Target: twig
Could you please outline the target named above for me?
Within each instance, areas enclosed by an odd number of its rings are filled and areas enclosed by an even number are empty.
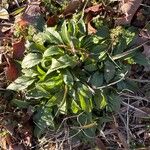
[[[125,93],[121,93],[120,96],[124,96],[136,99],[141,100],[145,100],[143,101],[149,102],[150,100],[147,99],[143,97],[131,95]]]
[[[131,105],[127,103],[123,102],[122,103],[122,104],[131,108],[137,111],[146,115],[147,115],[147,113]]]
[[[140,5],[145,7],[150,8],[150,6],[149,6],[145,4],[140,4]]]
[[[127,131],[126,129],[127,133],[127,144],[129,145],[130,144],[130,140],[129,129],[129,99],[128,97],[128,101],[127,112],[127,129],[126,127]]]
[[[126,123],[124,118],[123,117],[119,112],[118,114],[120,118],[123,122],[125,126],[125,128],[129,130],[130,137],[131,136],[133,136],[131,131],[130,128],[127,127],[127,123]]]
[[[127,77],[126,79],[137,82],[146,83],[150,83],[150,80],[146,80],[136,79],[129,78]]]

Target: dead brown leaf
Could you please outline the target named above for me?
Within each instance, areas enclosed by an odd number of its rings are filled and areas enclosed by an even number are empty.
[[[5,77],[6,75],[7,80],[12,81],[13,81],[18,78],[18,77],[20,73],[19,69],[16,64],[11,58],[7,58],[7,60],[8,66],[4,68],[5,72]]]
[[[98,4],[93,6],[92,6],[88,8],[86,8],[84,12],[86,13],[90,13],[89,12],[93,14],[96,14],[102,11],[103,5],[102,4]]]
[[[96,33],[98,31],[91,25],[90,21],[87,25],[88,34]]]
[[[75,13],[75,12],[79,7],[80,6],[84,3],[83,2],[82,0],[71,0],[68,5],[64,10],[62,14],[65,16],[68,15]]]
[[[22,28],[26,27],[30,24],[34,24],[36,21],[39,15],[40,17],[41,13],[40,4],[42,2],[36,1],[31,1],[31,3],[29,3],[23,14],[21,16],[17,16],[15,22]]]
[[[54,15],[55,16],[48,17],[47,21],[47,25],[48,27],[52,27],[56,25],[58,21],[58,16]]]
[[[0,147],[5,150],[7,149],[7,145],[6,138],[4,136],[0,136]]]
[[[88,34],[96,33],[97,31],[91,24],[91,22],[94,16],[95,16],[103,10],[102,4],[97,4],[99,5],[92,6],[86,9],[85,10],[85,15],[86,13],[85,18],[87,24],[87,28]]]
[[[130,24],[132,19],[140,5],[142,1],[143,0],[126,0],[123,4],[121,1],[122,4],[121,8],[120,8],[122,12],[125,16],[125,17],[118,18],[115,22],[117,25],[123,25]]]
[[[97,146],[99,150],[107,150],[106,147],[100,138],[96,138],[95,141]]]
[[[25,49],[25,41],[22,37],[22,39],[13,43],[13,58],[17,60],[21,60],[23,58]]]

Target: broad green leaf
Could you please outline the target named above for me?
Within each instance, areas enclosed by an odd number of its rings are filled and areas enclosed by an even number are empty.
[[[103,92],[102,94],[99,90],[94,96],[95,107],[98,109],[103,109],[107,106],[107,102],[106,98],[103,94]]]
[[[86,27],[85,22],[81,19],[78,23],[78,28],[80,29],[78,29],[80,33],[80,37],[82,35],[85,35],[86,31]]]
[[[98,59],[99,57],[99,61],[101,61],[105,60],[106,56],[107,57],[106,53],[107,55],[106,51],[101,51],[103,52],[100,52]]]
[[[91,111],[93,107],[92,100],[92,96],[90,90],[84,85],[82,83],[80,88],[78,88],[78,95],[80,103],[82,110],[86,111],[87,112],[91,112]]]
[[[42,55],[38,53],[30,53],[26,55],[22,62],[22,68],[27,68],[27,69],[32,67],[40,63],[42,58]]]
[[[133,56],[133,59],[137,64],[145,66],[150,66],[150,59],[145,56],[140,52],[137,52],[135,56]]]
[[[107,103],[106,97],[102,94],[101,93],[102,99],[101,97],[100,109],[102,109],[106,107]]]
[[[113,79],[114,75],[115,77],[115,66],[112,62],[108,61],[105,62],[104,73],[104,77],[107,83],[109,83],[110,80]]]
[[[90,72],[96,71],[98,69],[96,63],[92,63],[90,64],[86,65],[85,64],[84,69]]]
[[[37,66],[37,70],[39,74],[44,76],[46,73],[38,64]]]
[[[67,27],[67,25],[66,20],[65,20],[62,25],[61,30],[61,36],[62,38],[64,43],[70,46],[71,40]]]
[[[96,71],[91,77],[90,81],[89,81],[93,88],[94,87],[97,88],[95,87],[100,87],[103,83],[103,74],[98,71]]]
[[[34,123],[35,121],[36,126],[34,130],[34,135],[38,138],[40,138],[43,133],[46,132],[46,128],[51,128],[49,129],[54,130],[55,127],[52,114],[52,108],[48,107],[44,107],[43,105],[43,107],[38,109],[37,112],[33,117]]]
[[[67,69],[64,73],[63,78],[64,76],[64,83],[69,86],[72,86],[74,82],[74,80],[72,75]]]
[[[43,57],[49,57],[55,55],[63,54],[63,53],[62,49],[57,46],[52,46],[50,47],[44,52]]]
[[[79,109],[80,110],[82,109],[80,107],[74,99],[72,99],[71,105],[71,109],[74,114],[78,113]]]
[[[83,96],[83,95],[79,93],[78,95],[79,95],[80,104],[82,109],[83,110],[89,112],[91,111],[89,103],[87,98]]]
[[[138,34],[138,32],[136,28],[132,26],[132,27],[127,28],[129,29],[125,29],[125,33],[124,31],[123,35],[126,40],[126,44],[128,45],[133,41],[136,36],[136,31]]]
[[[68,24],[68,31],[70,34],[70,35],[74,37],[75,35],[76,37],[76,31],[78,31],[78,30],[76,26],[76,23],[73,19],[69,21]]]
[[[106,26],[101,26],[100,29],[98,29],[97,33],[96,33],[100,39],[107,38],[109,35],[109,28]]]
[[[44,45],[45,42],[49,42],[50,43],[51,40],[48,34],[44,32],[39,32],[38,34],[36,34],[33,36],[33,41],[36,43],[36,45],[33,46]],[[37,45],[37,44],[39,44]]]
[[[45,46],[40,44],[36,42],[35,43],[31,42],[30,44],[29,42],[27,46],[26,46],[29,52],[35,53],[33,52],[37,53],[38,52],[42,52],[46,50],[46,47]]]
[[[14,81],[14,82],[10,84],[7,88],[8,89],[16,91],[24,90],[25,89],[32,84],[32,83],[36,80],[30,77],[22,76],[18,78]]]
[[[29,102],[17,99],[13,99],[11,102],[11,104],[21,109],[26,108],[28,108],[30,104]]]
[[[66,99],[61,107],[59,107],[59,112],[62,114],[67,114],[67,104]]]
[[[33,69],[22,69],[22,74],[23,72],[24,76],[29,77],[35,77],[39,75],[37,71],[32,68]]]
[[[108,102],[107,109],[112,112],[118,112],[120,109],[121,103],[121,99],[118,95],[114,93],[109,93],[111,94],[107,95],[108,99]]]
[[[53,95],[48,101],[46,104],[47,107],[56,106],[54,105],[59,105],[62,101],[64,94],[64,92],[61,88],[59,91],[54,94]]]
[[[52,75],[54,76],[47,75],[45,79],[39,82],[38,85],[42,87],[46,90],[50,92],[57,90],[58,91],[60,86],[61,86],[63,82],[62,77],[58,75],[59,76]]]
[[[37,99],[50,97],[50,93],[40,86],[36,86],[36,87],[28,91],[27,90],[26,97],[27,99],[31,99],[32,98]]]
[[[80,43],[81,47],[86,48],[88,48],[92,46],[93,48],[93,37],[88,35],[86,37],[85,35],[81,38],[80,39]]]
[[[59,69],[65,68],[69,66],[72,67],[74,67],[76,64],[76,62],[75,62],[73,57],[70,57],[70,56],[66,54],[67,55],[62,56],[58,59],[52,58],[52,63],[50,68],[47,73],[48,74]]]
[[[60,35],[54,28],[50,27],[45,30],[48,32],[46,32],[49,36],[49,37],[51,40],[50,39],[51,43],[59,44],[63,44],[63,41],[61,36]]]
[[[114,48],[113,53],[114,51],[114,55],[116,55],[122,53],[127,47],[126,39],[122,37],[120,37],[119,42],[116,46],[116,48]]]
[[[88,137],[89,139],[89,136],[94,138],[95,136],[96,126],[97,128],[97,124],[94,120],[93,122],[92,113],[83,113],[83,114],[79,116],[78,121],[81,129],[82,129],[84,136],[83,137],[88,139],[89,141]]]

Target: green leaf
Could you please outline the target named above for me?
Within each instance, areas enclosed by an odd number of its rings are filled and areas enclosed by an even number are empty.
[[[22,69],[22,74],[23,72],[24,76],[29,77],[35,77],[39,75],[37,71],[32,68],[33,69]]]
[[[109,93],[111,94],[107,95],[108,99],[108,103],[107,107],[108,111],[113,112],[118,112],[120,110],[121,102],[121,98],[117,95],[114,93]]]
[[[28,108],[30,104],[29,102],[21,100],[15,99],[14,98],[11,102],[11,104],[21,109],[26,108]]]
[[[119,42],[116,46],[116,48],[114,48],[113,53],[114,51],[114,55],[116,55],[122,53],[127,47],[126,39],[122,37],[120,37]]]
[[[63,53],[62,49],[57,46],[52,46],[50,47],[44,52],[43,57],[49,57],[55,55],[63,54]]]
[[[37,65],[37,70],[39,74],[44,76],[46,73],[41,67]]]
[[[102,99],[101,97],[100,109],[102,109],[106,107],[107,103],[107,101],[104,95],[102,94],[101,93]]]
[[[67,25],[66,20],[65,20],[62,25],[61,30],[61,36],[62,38],[64,43],[70,46],[71,40],[67,27]]]
[[[39,108],[37,111],[37,112],[33,117],[34,123],[35,121],[36,126],[34,130],[34,135],[38,138],[40,138],[43,133],[46,132],[46,128],[51,128],[49,129],[54,130],[55,127],[52,114],[52,108],[48,107],[41,107],[43,108]]]
[[[32,84],[32,83],[36,80],[30,77],[22,76],[18,78],[14,81],[14,82],[10,84],[7,88],[8,89],[16,91],[24,90],[25,89]]]
[[[62,115],[63,114],[67,114],[67,104],[66,99],[61,107],[59,107],[59,110]]]
[[[22,68],[27,68],[27,69],[32,67],[40,63],[42,58],[42,55],[38,53],[30,53],[26,55],[22,62]]]
[[[103,74],[98,71],[96,71],[91,77],[90,81],[89,81],[93,88],[94,87],[100,87],[103,83]]]
[[[101,26],[100,29],[99,28],[96,34],[97,34],[101,39],[106,38],[109,36],[109,28],[106,26]]]
[[[68,32],[69,32],[71,36],[75,37],[76,35],[76,33],[77,29],[75,19],[74,21],[73,19],[69,21],[68,24]]]
[[[37,47],[38,46],[39,47],[38,45],[44,45],[45,42],[49,42],[50,43],[51,40],[48,34],[44,32],[39,32],[38,34],[34,34],[34,36],[33,36],[33,40],[36,44],[34,44],[33,46],[36,46]],[[41,46],[40,47],[41,47]]]
[[[98,59],[99,57],[99,61],[101,61],[105,60],[105,59],[107,55],[105,54],[107,54],[106,51],[101,51],[103,52],[100,52]]]
[[[80,107],[74,99],[72,99],[71,105],[71,109],[74,114],[78,113],[79,109],[80,110],[82,109]]]
[[[59,105],[62,101],[64,94],[64,90],[62,90],[60,89],[59,91],[54,94],[53,95],[48,101],[46,104],[47,107],[56,106],[54,105]]]
[[[59,69],[65,68],[69,66],[72,67],[74,67],[76,64],[76,62],[75,62],[73,57],[70,57],[70,56],[66,54],[67,55],[62,56],[58,59],[52,58],[52,63],[50,68],[47,72],[47,74],[48,74]]]
[[[94,96],[95,107],[98,109],[103,109],[107,106],[107,102],[106,98],[103,94],[102,92],[98,91]]]
[[[78,95],[80,103],[82,110],[86,111],[87,112],[91,112],[92,108],[93,108],[92,99],[92,95],[89,89],[83,84],[79,85],[82,87],[78,88]]]
[[[133,58],[136,63],[140,65],[146,66],[150,66],[150,59],[145,56],[140,52],[138,52],[134,55],[136,56],[133,56]]]
[[[50,93],[40,86],[36,86],[36,87],[28,91],[27,90],[26,97],[27,99],[31,99],[32,98],[37,99],[50,97]]]
[[[48,30],[45,30],[49,32],[46,32],[49,36],[51,40],[50,39],[51,43],[59,44],[63,44],[63,43],[62,39],[60,35],[54,28],[50,27],[48,28],[46,29]]]
[[[97,124],[94,120],[93,122],[92,113],[83,113],[83,114],[79,116],[78,120],[79,124],[82,129],[84,136],[82,137],[87,138],[89,138],[89,136],[94,138],[95,137],[95,133],[97,125]]]
[[[64,73],[63,78],[64,76],[64,83],[69,86],[72,86],[74,82],[74,80],[72,75],[67,69]]]
[[[115,67],[113,63],[109,61],[107,61],[105,62],[104,73],[104,77],[107,83],[109,83],[110,80],[113,79],[113,78],[115,74]]]
[[[61,76],[59,75],[55,76],[54,74],[50,75],[47,75],[44,80],[40,81],[38,84],[38,86],[40,86],[44,88],[46,90],[50,92],[52,92],[56,90],[59,91],[57,90],[61,90],[58,88],[62,85],[63,81]]]
[[[98,69],[96,63],[90,63],[92,64],[85,65],[84,68],[86,71],[92,72],[97,70]]]
[[[86,31],[86,27],[85,22],[81,19],[78,23],[78,25],[79,29],[78,29],[81,35],[79,36],[84,35],[85,35]]]

